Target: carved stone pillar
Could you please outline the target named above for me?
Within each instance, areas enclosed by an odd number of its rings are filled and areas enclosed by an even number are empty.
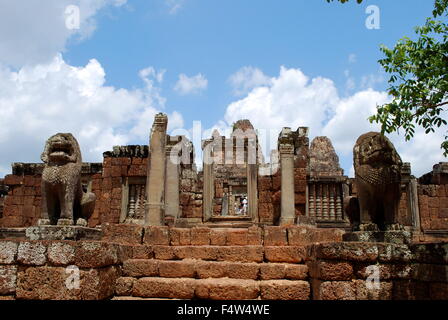
[[[166,175],[165,198],[165,216],[169,216],[177,219],[179,215],[179,172],[180,168],[179,163],[180,159],[179,158],[178,150],[173,150],[173,146],[169,145],[166,149]]]
[[[257,151],[257,142],[256,137],[252,137],[248,140],[247,157],[247,182],[248,204],[248,214],[252,219],[253,222],[259,222],[258,209],[258,174]]]
[[[417,179],[413,177],[412,177],[408,183],[407,187],[407,191],[408,209],[411,215],[413,230],[419,232],[421,231],[420,220],[419,207],[418,200],[417,183]]]
[[[308,186],[309,192],[309,211],[308,216],[315,218],[316,217],[315,200],[315,184],[313,183]]]
[[[343,190],[341,190],[341,186],[338,184],[335,186],[336,190],[336,219],[341,221],[344,219],[343,215],[342,204]]]
[[[166,134],[168,119],[166,115],[162,113],[158,113],[155,117],[151,132],[150,143],[150,157],[147,170],[148,174],[146,187],[147,195],[147,200],[145,210],[145,225],[158,226],[163,224],[164,210],[165,173],[166,167],[166,157],[165,153],[166,141]]]
[[[316,196],[315,200],[316,212],[316,217],[317,219],[321,219],[322,217],[322,211],[321,194],[321,184],[316,184]]]
[[[322,185],[322,207],[323,219],[327,220],[329,219],[328,208],[328,183],[327,185],[326,183]]]
[[[295,204],[294,181],[294,146],[291,131],[289,128],[284,128],[280,134],[279,143],[279,148],[281,168],[281,210],[280,225],[295,224]]]
[[[335,196],[335,184],[330,184],[329,187],[329,202],[330,200],[329,207],[329,212],[330,220],[336,220],[335,207],[335,200],[337,196],[337,192]]]
[[[203,220],[204,222],[208,221],[211,217],[213,212],[214,184],[213,171],[213,140],[209,139],[203,141],[202,145],[203,153]]]

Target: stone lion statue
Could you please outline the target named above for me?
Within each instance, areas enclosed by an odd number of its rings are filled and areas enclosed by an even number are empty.
[[[83,226],[87,224],[86,219],[88,219],[93,212],[95,201],[95,195],[90,192],[85,192],[82,187],[81,178],[82,161],[80,148],[77,141],[71,133],[58,133],[47,140],[41,158],[45,165],[42,176],[42,218],[39,222],[40,225],[56,224],[61,225],[73,225],[76,223]]]
[[[360,218],[360,229],[373,231],[382,230],[394,230],[400,227],[397,223],[398,210],[401,193],[400,189],[402,160],[396,151],[393,145],[388,138],[381,134],[376,132],[370,132],[360,136],[356,142],[353,152],[354,158],[355,180],[359,202]]]

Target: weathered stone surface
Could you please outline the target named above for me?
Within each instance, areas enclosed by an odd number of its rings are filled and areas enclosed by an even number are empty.
[[[287,230],[286,228],[278,227],[265,227],[264,230],[264,245],[267,246],[286,246],[288,245],[287,236]]]
[[[210,228],[196,227],[195,227],[191,229],[191,245],[209,245],[210,243]]]
[[[19,263],[26,265],[35,265],[37,266],[46,264],[46,253],[47,247],[41,242],[20,242],[18,249],[18,254],[17,259]]]
[[[413,254],[413,260],[417,262],[427,263],[444,264],[448,264],[448,243],[436,243],[418,244],[414,244],[410,245],[410,249]]]
[[[134,283],[137,279],[130,277],[121,277],[116,280],[115,294],[117,296],[128,296],[132,295],[133,287]]]
[[[431,283],[430,286],[430,299],[435,300],[447,300],[448,294],[448,283],[444,282],[440,283]]]
[[[313,289],[313,300],[356,300],[356,287],[354,283],[350,281],[324,281],[314,280],[312,285]]]
[[[117,246],[113,244],[99,241],[84,241],[77,244],[75,251],[75,265],[81,268],[95,268],[113,265],[117,264],[118,262]]]
[[[261,281],[260,284],[261,298],[268,300],[310,300],[310,286],[308,282],[304,281],[277,280],[268,280],[266,281]]]
[[[158,266],[159,268],[159,261],[151,259],[134,259],[128,260],[123,262],[123,266],[122,271],[124,276],[131,277],[150,277],[159,275]]]
[[[191,245],[191,229],[189,228],[171,228],[169,232],[170,232],[170,243],[172,246],[176,246]]]
[[[311,176],[315,177],[324,176],[343,176],[343,171],[339,164],[339,159],[335,151],[330,139],[327,137],[324,136],[320,137],[315,137],[312,141],[310,147],[309,156],[310,158],[309,163],[309,167]]]
[[[143,240],[143,228],[142,226],[123,224],[112,224],[106,223],[103,227],[103,236],[102,240],[113,242],[131,244],[141,244]]]
[[[228,274],[228,270],[227,265],[226,263],[216,262],[211,263],[207,261],[197,261],[196,266],[196,273],[198,277],[199,278],[203,279],[210,278],[223,278],[227,276]]]
[[[203,279],[201,280],[197,280],[195,293],[197,298],[215,300],[240,300],[255,299],[259,296],[260,290],[258,283],[253,280],[231,279]]]
[[[277,247],[271,246],[269,247],[265,247],[265,259],[270,262],[276,262],[297,263],[301,263],[306,257],[306,252],[305,247],[299,246],[291,246]]]
[[[121,244],[117,246],[117,248],[118,260],[121,262],[125,261],[129,259],[148,259],[153,258],[153,253],[152,246],[144,245]]]
[[[258,278],[259,272],[259,264],[255,263],[241,263],[235,262],[237,263],[227,263],[227,275],[229,278],[246,279],[251,279],[255,280]]]
[[[386,232],[378,231],[360,231],[354,232],[347,233],[343,235],[343,241],[366,242],[383,242],[397,244],[410,244],[412,240],[412,233],[407,231],[384,231]]]
[[[157,245],[152,247],[155,259],[167,260],[171,260],[176,258],[176,256],[174,252],[176,249],[177,251],[179,247],[164,246],[159,246]]]
[[[283,279],[285,278],[286,270],[286,264],[276,263],[262,263],[260,267],[260,279],[265,280],[279,279]]]
[[[115,267],[111,267],[100,269],[80,270],[80,278],[79,288],[71,286],[67,286],[67,283],[73,285],[69,278],[73,274],[66,272],[66,268],[56,267],[30,267],[18,272],[17,281],[17,289],[16,293],[17,299],[36,300],[101,300],[112,296],[115,290],[115,282],[117,278],[117,271]]]
[[[387,280],[398,279],[411,279],[415,270],[413,266],[409,264],[381,264],[379,265],[373,265],[378,268],[379,274],[381,281]],[[356,267],[356,276],[361,279],[366,279],[372,275],[372,270],[367,268],[371,265],[369,264],[357,264]]]
[[[414,251],[413,253],[408,245],[390,244],[383,244],[378,246],[379,257],[378,257],[380,262],[406,263],[412,261],[414,257]]]
[[[392,299],[397,300],[428,300],[430,297],[430,292],[429,283],[425,282],[421,282],[409,280],[405,280],[397,281],[399,280],[393,282],[393,295]]]
[[[356,300],[392,300],[392,296],[393,284],[392,282],[387,282],[381,281],[379,284],[379,288],[371,287],[367,287],[365,280],[357,280],[353,281],[356,292]]]
[[[211,229],[210,232],[210,244],[213,245],[218,246],[222,246],[226,245],[226,231],[221,229]]]
[[[349,280],[353,279],[353,268],[351,264],[347,262],[320,261],[316,261],[308,263],[309,271],[311,277],[315,279],[336,281]]]
[[[373,243],[351,242],[343,242],[339,243],[330,243],[318,244],[310,246],[309,249],[310,249],[309,256],[320,259],[331,260],[365,261],[370,261],[374,262],[378,259],[379,251],[383,246],[380,244]]]
[[[0,241],[0,264],[13,264],[17,256],[18,244],[18,243],[10,241]]]
[[[144,230],[144,235],[143,242],[144,244],[153,245],[169,245],[170,243],[170,236],[169,229],[168,227],[156,226],[149,226],[151,227],[146,227]]]
[[[163,261],[159,261],[158,265],[159,269],[159,276],[167,278],[195,278],[195,267],[194,260],[186,259],[188,260],[174,261],[168,261],[170,260]]]
[[[17,266],[9,265],[0,265],[0,295],[7,295],[14,294],[16,290],[17,268]]]
[[[295,280],[304,280],[308,278],[308,274],[309,270],[307,266],[306,265],[286,264],[285,273],[285,277],[286,279]]]
[[[156,278],[146,277],[138,280],[134,283],[133,290],[133,296],[140,297],[168,298],[189,299],[193,299],[196,285],[195,279],[177,278],[174,279],[170,278]]]
[[[227,247],[216,247],[217,255],[217,261],[243,262],[263,262],[263,246],[229,246]]]
[[[79,226],[34,226],[26,229],[26,237],[30,240],[100,240],[102,236],[101,230],[94,228],[90,228]]]
[[[48,252],[47,254],[49,262],[54,265],[61,266],[73,264],[75,259],[75,242],[53,242],[48,245]]]
[[[247,229],[243,229],[241,230],[229,230],[226,234],[226,245],[233,246],[237,246],[242,245],[240,246],[248,245],[248,231]]]

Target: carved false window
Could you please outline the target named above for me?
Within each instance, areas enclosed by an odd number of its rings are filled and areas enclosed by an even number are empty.
[[[139,177],[128,177],[125,181],[123,186],[122,199],[122,208],[121,212],[120,223],[135,223],[139,224],[144,222],[145,216],[146,190],[146,183],[145,178]]]

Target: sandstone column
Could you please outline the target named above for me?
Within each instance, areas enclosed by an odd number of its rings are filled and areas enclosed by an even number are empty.
[[[295,205],[294,182],[294,142],[290,128],[284,128],[281,133],[278,141],[279,145],[281,172],[281,210],[280,225],[295,224]]]
[[[417,179],[414,177],[412,177],[409,182],[407,186],[408,209],[410,212],[412,220],[413,228],[413,230],[419,232],[421,231],[420,222],[420,217],[418,200]]]
[[[179,215],[179,163],[180,159],[178,154],[179,150],[173,149],[174,145],[170,144],[166,149],[166,174],[165,197],[165,215],[177,219]]]
[[[147,199],[145,207],[145,225],[149,225],[154,226],[163,225],[164,209],[165,172],[166,166],[166,156],[165,152],[166,142],[166,134],[168,119],[166,115],[162,113],[156,115],[151,132],[150,143],[150,157],[148,165],[146,189],[147,191]]]
[[[212,214],[212,206],[214,194],[213,164],[213,148],[212,150],[213,143],[213,139],[208,139],[203,141],[202,147],[203,151],[203,221],[206,222],[211,218]]]
[[[253,222],[259,222],[258,207],[258,168],[257,149],[257,145],[256,134],[248,140],[248,147],[247,154],[248,152],[247,163],[247,182],[248,204],[248,214],[252,219]]]

